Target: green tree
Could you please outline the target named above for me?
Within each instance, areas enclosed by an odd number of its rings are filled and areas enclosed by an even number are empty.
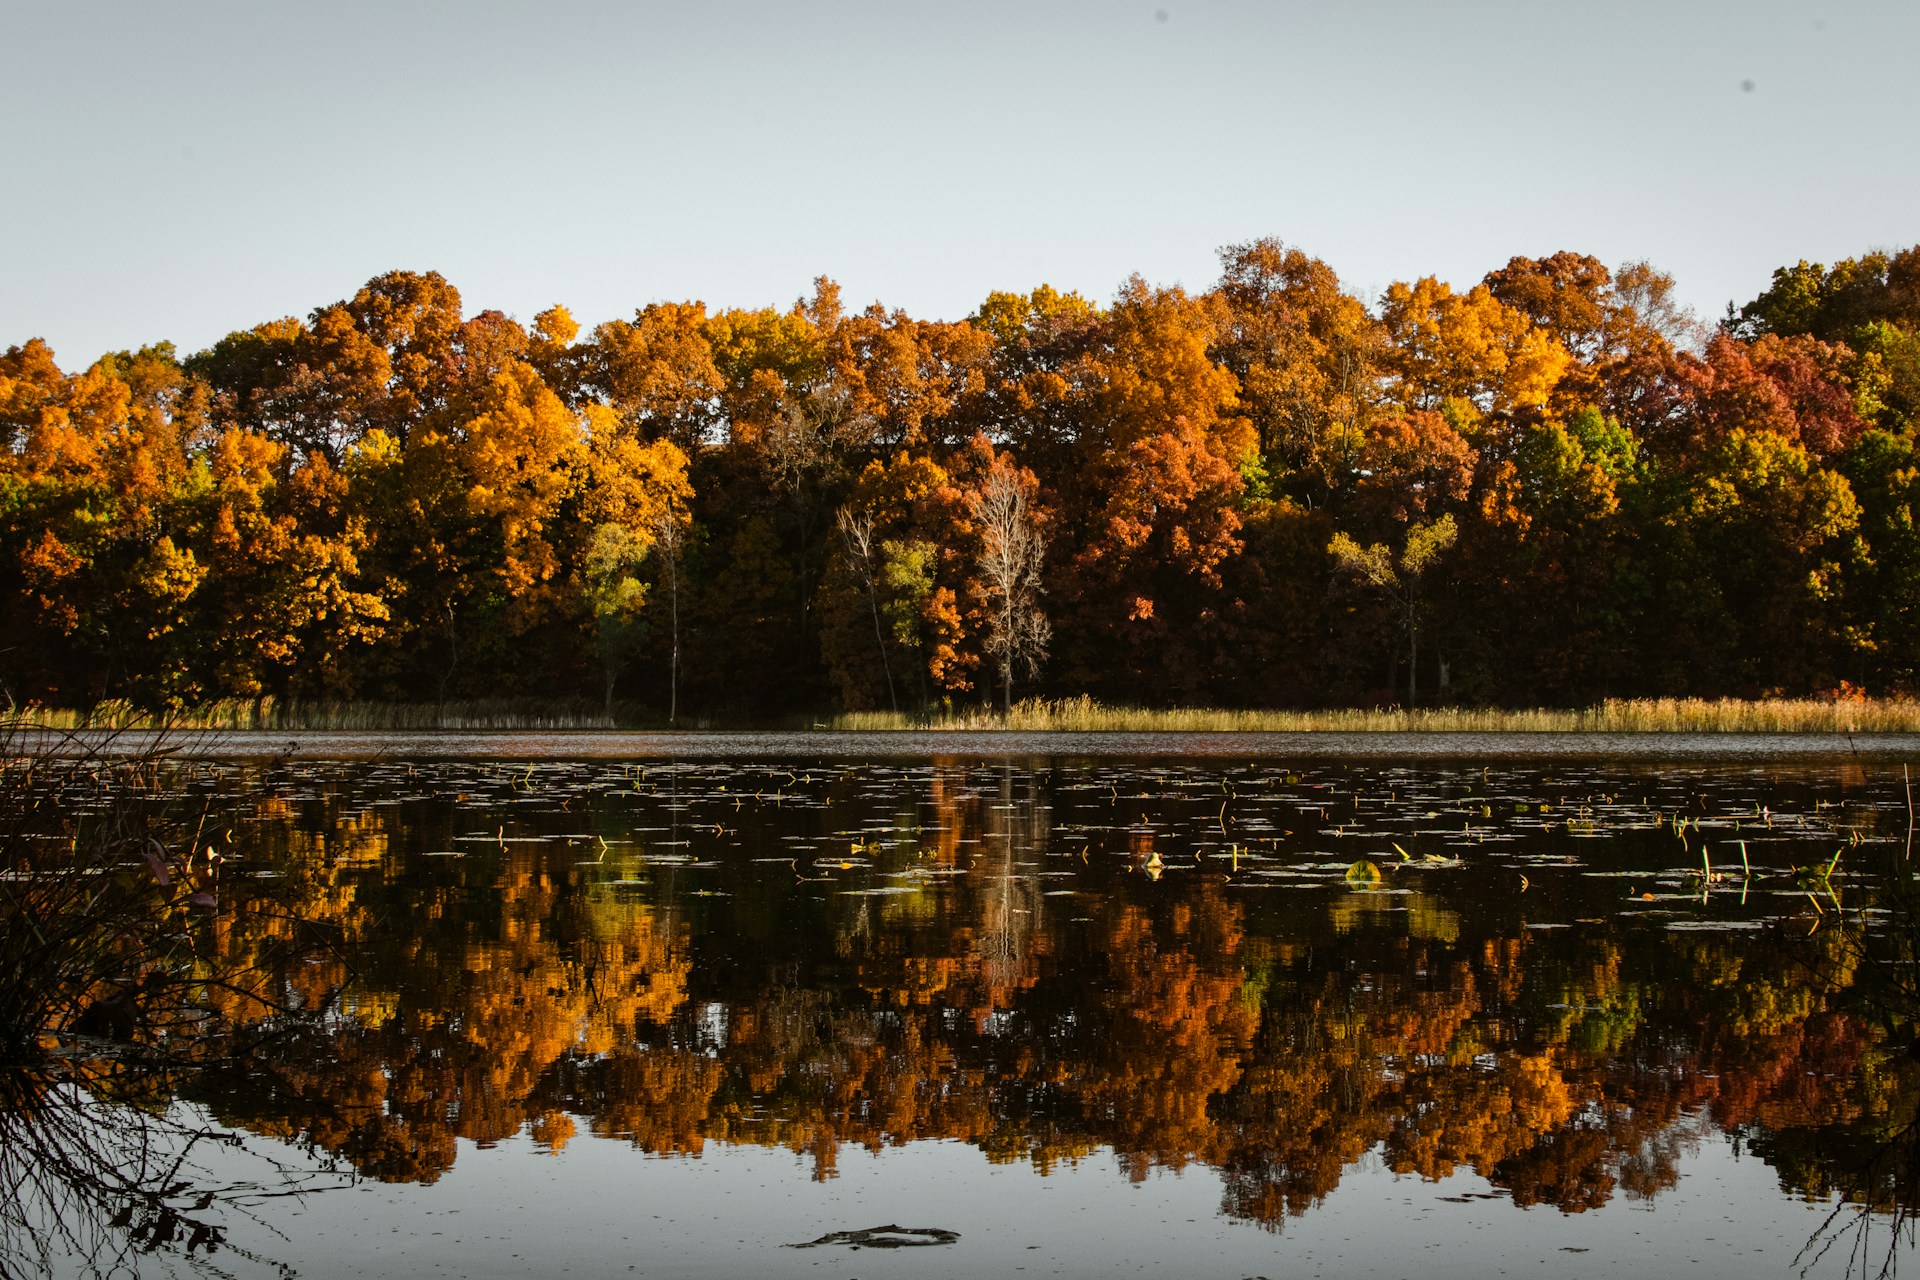
[[[1407,642],[1408,664],[1408,707],[1417,706],[1418,637],[1423,604],[1419,588],[1426,575],[1458,539],[1458,526],[1451,512],[1431,522],[1416,522],[1409,527],[1397,558],[1384,543],[1363,546],[1343,531],[1335,534],[1326,548],[1338,567],[1387,595],[1396,606]]]

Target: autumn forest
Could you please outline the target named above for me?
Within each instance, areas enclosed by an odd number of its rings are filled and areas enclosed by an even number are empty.
[[[1782,268],[1759,296],[1707,327],[1675,304],[1673,279],[1643,262],[1612,269],[1588,256],[1519,257],[1466,287],[1426,277],[1362,299],[1306,252],[1264,239],[1222,249],[1219,281],[1202,293],[1130,279],[1105,303],[1050,289],[992,294],[964,321],[923,321],[879,305],[850,311],[829,279],[788,309],[710,311],[701,302],[654,303],[586,332],[558,305],[522,323],[495,310],[473,312],[439,274],[392,272],[306,317],[257,323],[189,356],[164,341],[65,372],[37,339],[0,354],[0,666],[10,704],[181,706],[223,697],[425,703],[512,695],[655,721],[765,722],[837,708],[915,710],[1047,693],[1150,706],[1579,705],[1605,697],[1913,692],[1920,687],[1920,458],[1920,248]]]

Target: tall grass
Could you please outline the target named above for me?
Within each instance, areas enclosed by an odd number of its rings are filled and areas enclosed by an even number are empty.
[[[238,1149],[233,1137],[171,1102],[191,1072],[212,1064],[225,1071],[246,1060],[249,1046],[235,1035],[243,1023],[269,1037],[299,1010],[289,973],[327,941],[299,920],[281,878],[252,876],[244,858],[229,862],[215,847],[229,837],[239,797],[194,802],[180,787],[180,763],[159,740],[126,757],[60,751],[0,717],[0,1277],[66,1274],[139,1276],[157,1254],[163,1274],[232,1274],[205,1260],[224,1245],[227,1218],[256,1215],[253,1206],[316,1186],[309,1178],[332,1165]],[[226,948],[227,938],[262,926],[273,933],[275,948]],[[220,1150],[219,1173],[196,1155],[199,1148]],[[264,1263],[242,1248],[223,1255]],[[236,1180],[236,1159],[253,1168]]]
[[[229,699],[160,712],[145,711],[119,699],[101,703],[88,710],[30,707],[20,713],[16,722],[22,726],[64,731],[191,729],[281,731],[393,731],[464,730],[468,731],[610,729],[648,723],[636,709],[617,705],[611,717],[597,704],[556,702],[531,699],[498,699],[442,703],[312,702],[267,699]]]
[[[938,713],[848,712],[812,724],[843,731],[932,730],[1279,732],[1485,732],[1528,733],[1622,732],[1835,733],[1920,733],[1920,699],[1615,699],[1578,709],[1358,708],[1291,711],[1196,708],[1154,709],[1108,706],[1084,696],[1057,700],[1023,699],[1006,718],[987,707]],[[84,710],[32,707],[12,719],[15,726],[48,729],[410,732],[440,730],[484,732],[643,729],[663,729],[658,716],[636,705],[618,705],[610,716],[597,703],[510,699],[433,703],[303,702],[266,698],[226,700],[155,714],[115,700]]]
[[[1920,701],[1908,699],[1613,699],[1585,709],[1341,709],[1294,711],[1197,709],[1160,710],[1106,706],[1086,697],[1057,700],[1027,700],[1016,704],[1007,718],[985,708],[919,717],[885,712],[847,712],[831,721],[834,728],[846,730],[990,730],[1105,732],[1152,731],[1240,732],[1357,732],[1650,733],[1673,732],[1784,733],[1920,733]]]

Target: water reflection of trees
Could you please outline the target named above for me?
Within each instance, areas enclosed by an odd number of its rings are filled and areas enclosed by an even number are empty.
[[[728,863],[700,881],[668,865],[629,885],[580,841],[471,843],[459,859],[416,856],[453,834],[370,810],[342,824],[261,810],[313,918],[338,933],[339,950],[286,979],[308,1016],[277,1043],[249,1084],[208,1096],[223,1121],[313,1142],[379,1179],[431,1181],[452,1164],[460,1137],[487,1144],[523,1131],[557,1149],[580,1128],[656,1153],[697,1154],[708,1141],[786,1146],[830,1178],[839,1152],[933,1138],[972,1142],[992,1161],[1027,1161],[1040,1170],[1110,1148],[1131,1178],[1197,1161],[1222,1172],[1227,1213],[1275,1226],[1326,1197],[1362,1156],[1428,1179],[1473,1169],[1520,1203],[1578,1211],[1671,1188],[1682,1154],[1705,1133],[1730,1132],[1774,1165],[1786,1188],[1811,1198],[1831,1193],[1849,1146],[1831,1135],[1890,1135],[1914,1112],[1916,1072],[1898,1028],[1855,1004],[1856,950],[1839,926],[1790,945],[1768,934],[1668,931],[1612,921],[1548,930],[1494,927],[1431,882],[1387,912],[1346,897],[1312,929],[1263,909],[1203,862],[1151,879],[1152,829],[1130,836],[1134,855],[1100,873],[1054,836],[1046,790],[1029,771],[934,773],[904,891],[818,891]],[[273,929],[240,920],[220,940],[233,956],[273,944]]]
[[[0,723],[0,1275],[140,1274],[144,1263],[220,1274],[228,1224],[264,1202],[344,1183],[327,1158],[251,1146],[178,1100],[183,1082],[216,1088],[298,1021],[278,999],[303,956],[326,950],[326,940],[283,908],[291,898],[242,867],[227,867],[230,801],[190,797],[181,782],[198,768],[154,749],[119,758],[47,753]],[[245,945],[231,946],[235,920],[249,921]]]

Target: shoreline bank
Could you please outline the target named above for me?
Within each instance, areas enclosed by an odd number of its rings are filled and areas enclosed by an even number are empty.
[[[1525,760],[1614,761],[1652,763],[1896,763],[1920,759],[1920,733],[1611,732],[1349,731],[1043,731],[1012,729],[728,731],[494,730],[373,731],[341,730],[23,730],[16,731],[10,746],[16,750],[56,754],[116,756],[161,752],[187,759],[425,759],[578,760],[775,759],[808,760],[1079,758],[1428,761]]]

